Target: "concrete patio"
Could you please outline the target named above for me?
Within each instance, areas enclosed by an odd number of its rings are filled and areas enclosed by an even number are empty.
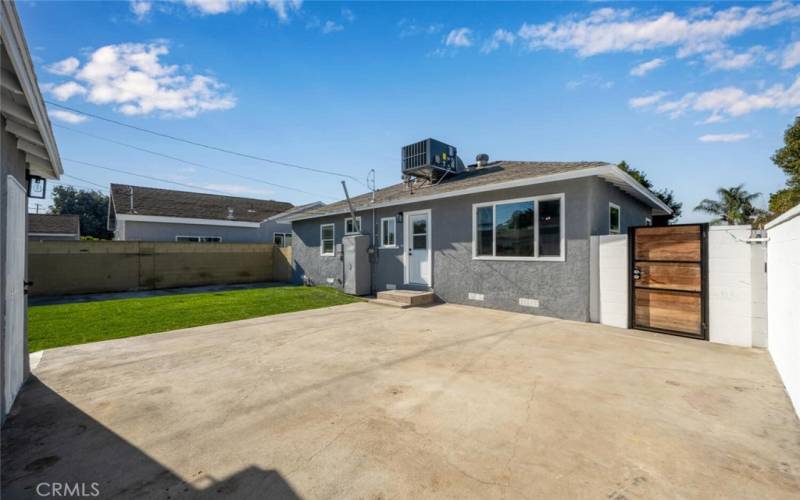
[[[96,484],[102,498],[374,498],[467,497],[704,498],[800,498],[800,426],[767,352],[660,335],[455,305],[400,310],[361,303],[46,351],[18,399],[2,434],[2,498],[35,498],[40,483]]]

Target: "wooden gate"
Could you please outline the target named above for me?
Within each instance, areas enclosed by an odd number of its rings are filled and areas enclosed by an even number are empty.
[[[707,238],[708,230],[707,224],[686,224],[661,227],[629,227],[630,295],[629,326],[633,328],[708,340]]]

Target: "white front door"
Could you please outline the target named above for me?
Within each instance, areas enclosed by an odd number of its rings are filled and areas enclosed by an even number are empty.
[[[406,233],[405,237],[406,267],[406,283],[431,286],[431,235],[430,210],[406,213]]]
[[[5,216],[7,217],[7,237],[5,249],[6,261],[6,272],[3,278],[6,282],[5,313],[3,356],[5,403],[6,407],[2,410],[7,413],[23,381],[25,357],[24,332],[25,310],[24,285],[26,256],[25,251],[27,199],[26,189],[11,176],[8,176],[7,189],[7,200]]]

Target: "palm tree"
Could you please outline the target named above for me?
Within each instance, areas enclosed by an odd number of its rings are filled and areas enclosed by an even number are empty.
[[[711,224],[728,224],[733,225],[750,223],[756,218],[765,212],[753,206],[752,202],[760,196],[760,193],[750,193],[744,189],[744,184],[728,188],[720,188],[717,190],[718,200],[704,199],[693,209],[696,211],[702,211],[717,216],[716,218],[711,221]]]

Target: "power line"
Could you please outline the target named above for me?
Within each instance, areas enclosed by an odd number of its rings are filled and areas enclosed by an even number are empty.
[[[346,178],[350,179],[362,185],[364,185],[360,180],[355,177],[350,175],[328,170],[314,168],[276,160],[247,153],[244,153],[183,138],[137,126],[84,111],[47,100],[44,100],[47,104],[107,122],[157,136],[203,148],[271,164],[293,168]]]
[[[62,157],[62,160],[64,160],[91,167],[125,174],[165,183],[172,184],[192,189],[197,189],[217,193],[228,196],[232,194],[222,191],[208,188],[169,180],[128,171],[100,165],[80,160]]]
[[[97,139],[157,156],[169,159],[189,165],[207,169],[216,172],[241,178],[247,180],[260,183],[271,186],[298,192],[305,194],[333,199],[333,197],[271,182],[202,164],[164,153],[105,137],[55,123],[55,127]]]
[[[97,187],[101,189],[105,190],[109,189],[105,186],[94,182],[73,175],[67,174],[63,174],[64,177],[68,177]]]
[[[65,182],[61,181],[50,181],[53,183],[60,186],[66,186],[82,190],[88,189],[99,190],[101,189],[97,188],[96,188],[85,185],[78,185]],[[108,192],[107,188],[103,188],[102,191]]]

